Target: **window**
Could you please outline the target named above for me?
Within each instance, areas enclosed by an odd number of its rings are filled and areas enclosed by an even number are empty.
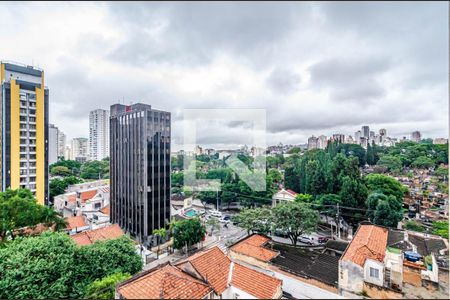
[[[379,270],[374,268],[370,267],[370,277],[377,278],[379,278]]]

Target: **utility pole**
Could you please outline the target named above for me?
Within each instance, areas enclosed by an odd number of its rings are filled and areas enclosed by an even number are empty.
[[[219,207],[218,194],[218,190],[216,190],[216,199],[217,205],[216,203],[217,211],[219,211]]]
[[[336,216],[337,222],[336,220],[337,226],[337,235],[339,239],[341,238],[340,231],[340,225],[339,212],[340,214],[339,207],[339,203],[337,203],[337,212]]]

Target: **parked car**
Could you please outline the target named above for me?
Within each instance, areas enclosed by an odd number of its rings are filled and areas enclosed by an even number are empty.
[[[330,238],[328,237],[327,237],[322,236],[318,237],[318,242],[319,244],[323,244],[327,242]]]
[[[280,237],[284,237],[284,238],[288,237],[287,231],[280,229],[275,229],[274,231],[274,235]]]
[[[198,210],[198,213],[201,215],[203,215],[207,212],[203,209],[199,209],[201,210]]]
[[[210,213],[210,215],[215,217],[220,218],[222,217],[222,213],[219,211],[215,210],[211,210]]]
[[[231,216],[227,215],[226,215],[222,218],[225,220],[231,221],[229,220],[231,220]]]
[[[231,221],[224,218],[221,218],[220,221],[220,223],[229,224],[230,222]]]
[[[309,236],[303,235],[301,235],[299,241],[301,242],[309,245],[313,245],[313,238]]]

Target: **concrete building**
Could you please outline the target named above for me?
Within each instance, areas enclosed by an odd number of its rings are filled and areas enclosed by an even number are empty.
[[[113,223],[118,223],[123,229],[142,243],[149,245],[153,240],[152,231],[156,229],[166,227],[170,220],[170,172],[171,113],[152,109],[150,105],[138,103],[130,106],[116,104],[111,106],[110,115],[110,171],[111,193],[111,219]]]
[[[73,160],[72,153],[72,151],[71,147],[66,145],[65,149],[64,150],[64,159],[67,160]]]
[[[321,135],[316,139],[318,139],[317,142],[317,147],[320,149],[326,149],[328,141],[327,136],[323,135]]]
[[[433,144],[446,144],[448,143],[448,139],[444,138],[436,138],[433,140]]]
[[[24,188],[30,189],[36,197],[38,203],[45,205],[49,204],[48,189],[48,142],[49,134],[48,130],[49,92],[44,83],[44,71],[35,67],[5,62],[0,62],[0,96],[2,100],[0,108],[1,127],[0,138],[1,142],[0,153],[0,182],[1,190]]]
[[[332,137],[333,140],[338,142],[339,143],[344,143],[345,141],[345,135],[343,134],[339,134],[339,133],[337,134],[333,134]]]
[[[355,132],[355,139],[356,143],[360,144],[359,143],[362,136],[362,134],[360,130],[359,130]]]
[[[308,138],[308,150],[315,149],[317,149],[318,143],[318,138],[314,136],[312,136]]]
[[[272,207],[274,207],[277,205],[286,201],[295,201],[295,199],[297,195],[297,193],[289,189],[287,189],[287,190],[283,188],[280,190],[272,196]]]
[[[369,126],[362,126],[362,136],[366,138],[369,138],[370,136],[370,131]]]
[[[66,146],[66,139],[65,134],[61,131],[53,124],[49,124],[49,139],[48,143],[49,155],[48,153],[49,159],[49,165],[54,163],[57,162],[60,157],[64,157],[64,150]]]
[[[72,153],[72,159],[78,161],[83,162],[87,161],[88,157],[88,140],[87,138],[83,138],[79,137],[81,138],[73,138],[71,147]]]
[[[420,131],[415,131],[413,132],[412,132],[411,136],[411,140],[416,142],[420,142],[421,140],[421,135]]]
[[[90,112],[89,119],[90,124],[89,131],[89,156],[91,160],[101,160],[109,156],[109,111],[101,109],[97,109]]]

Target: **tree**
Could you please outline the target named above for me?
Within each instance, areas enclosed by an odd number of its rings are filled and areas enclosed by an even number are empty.
[[[447,239],[449,238],[449,225],[448,221],[436,221],[432,223],[433,230],[433,234],[435,234]]]
[[[131,278],[131,275],[127,273],[122,273],[118,272],[107,276],[101,279],[96,280],[87,286],[86,291],[84,298],[93,299],[102,299],[106,300],[110,299],[114,299],[115,293],[115,288],[117,284]]]
[[[295,147],[291,148],[288,152],[288,154],[297,154],[301,152],[300,148],[298,147]]]
[[[432,159],[426,156],[420,156],[416,158],[411,164],[412,167],[422,169],[427,169],[432,167],[435,165],[435,161]]]
[[[65,221],[52,209],[37,203],[31,191],[24,189],[19,189],[17,190],[7,190],[4,192],[0,192],[0,236],[2,243],[9,235],[13,240],[16,235],[22,235],[23,233],[22,228],[34,226],[41,223],[49,227],[55,225],[57,231],[65,227]]]
[[[51,168],[50,173],[51,175],[56,176],[68,176],[72,175],[72,172],[67,167],[63,166],[55,166]]]
[[[46,232],[38,236],[16,239],[0,250],[0,298],[20,299],[29,298],[37,299],[48,298],[81,298],[85,295],[87,286],[96,280],[118,272],[134,274],[142,270],[142,259],[136,252],[132,241],[127,236],[119,239],[97,242],[92,245],[79,247],[74,242],[67,234],[50,232]]]
[[[387,196],[381,193],[374,192],[370,194],[367,200],[367,206],[368,208],[367,215],[371,221],[375,224],[390,227],[396,228],[398,223],[403,219],[402,203],[397,200],[393,195]]]
[[[448,167],[440,166],[435,170],[434,175],[436,176],[443,179],[447,178],[449,175],[449,171]]]
[[[377,164],[378,166],[386,168],[387,170],[391,172],[396,173],[400,172],[400,171],[402,167],[402,162],[399,157],[391,155],[382,155]]]
[[[407,230],[410,230],[419,232],[423,232],[425,229],[422,225],[417,222],[413,220],[410,220],[406,222],[404,226]]]
[[[66,188],[70,185],[77,184],[81,182],[82,181],[78,178],[74,176],[68,176],[61,180],[62,179],[54,179],[50,181],[49,188],[50,200],[52,201],[53,200],[55,196],[60,195],[65,193]]]
[[[356,179],[352,178],[346,175],[342,180],[342,186],[339,195],[342,202],[343,206],[357,208],[357,207],[361,208],[365,206],[365,201],[367,197],[367,189],[363,183]]]
[[[238,215],[234,216],[234,221],[238,223],[240,227],[246,229],[248,234],[253,233],[257,233],[268,234],[271,230],[271,210],[266,208],[260,208],[250,209],[242,209]]]
[[[194,218],[192,219],[182,220],[174,223],[173,231],[174,241],[174,249],[181,249],[186,246],[189,247],[199,242],[204,238],[206,231],[205,227],[203,226],[198,218]]]
[[[77,161],[73,160],[65,160],[63,159],[49,166],[50,171],[51,170],[55,167],[61,166],[64,167],[68,168],[72,175],[78,175],[79,171],[81,167],[81,163]]]
[[[309,194],[302,194],[300,193],[296,195],[295,200],[297,202],[309,203],[312,202],[313,198],[313,196]]]
[[[213,218],[209,218],[206,222],[207,227],[208,226],[210,226],[211,230],[210,231],[211,234],[209,235],[212,235],[215,229],[219,230],[220,228],[220,224],[217,218],[211,217]]]
[[[407,191],[407,188],[397,181],[395,178],[388,176],[380,174],[370,174],[366,176],[367,186],[369,192],[376,192],[381,193],[387,196],[392,195],[402,204],[404,195]]]
[[[316,211],[308,207],[307,204],[295,202],[287,202],[277,205],[273,210],[273,219],[276,228],[281,230],[286,231],[293,245],[296,245],[299,237],[303,234],[311,233],[316,227],[318,223],[319,219],[319,213]]]
[[[80,177],[84,179],[96,179],[109,178],[109,161],[107,160],[103,160],[101,161],[89,161],[84,163],[81,168],[81,172]]]
[[[159,228],[161,229],[157,229],[153,230],[153,235],[157,237],[158,240],[157,259],[159,259],[159,255],[160,249],[161,240],[165,238],[167,235],[166,229],[164,228]]]

